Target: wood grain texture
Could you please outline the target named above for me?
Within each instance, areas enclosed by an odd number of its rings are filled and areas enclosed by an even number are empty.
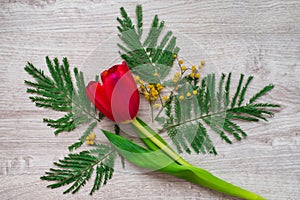
[[[62,134],[58,137],[54,137],[51,130],[41,122],[43,117],[57,114],[43,109],[36,108],[28,99],[23,81],[29,78],[23,69],[27,60],[44,69],[44,56],[68,57],[71,66],[79,67],[89,77],[100,71],[103,67],[111,64],[118,57],[113,44],[109,44],[108,38],[116,35],[116,19],[120,6],[124,6],[130,13],[134,13],[136,1],[114,1],[102,0],[80,1],[30,0],[1,0],[0,5],[0,77],[1,83],[0,134],[0,199],[7,199],[180,199],[234,199],[227,196],[197,186],[170,176],[155,172],[146,172],[129,164],[126,169],[122,170],[118,161],[116,172],[112,180],[92,197],[87,195],[92,184],[87,185],[78,195],[62,195],[62,189],[52,190],[46,188],[47,182],[40,181],[39,177],[52,166],[52,162],[68,154],[67,146],[77,140],[80,132]],[[300,2],[296,0],[285,1],[275,0],[235,1],[208,1],[184,0],[174,1],[166,0],[164,1],[137,1],[143,4],[145,24],[149,25],[153,15],[158,14],[160,18],[166,21],[167,27],[179,35],[178,41],[182,48],[182,56],[190,62],[197,62],[201,59],[207,59],[207,64],[203,73],[212,72],[234,72],[233,78],[238,79],[239,72],[256,76],[249,92],[254,92],[270,82],[276,84],[275,90],[263,98],[269,101],[283,105],[276,116],[267,123],[250,124],[244,123],[243,126],[250,135],[246,140],[229,145],[216,141],[219,156],[183,155],[191,163],[204,168],[228,181],[257,193],[269,199],[287,200],[297,200],[300,196],[300,69]],[[146,107],[142,107],[140,115],[147,117]]]

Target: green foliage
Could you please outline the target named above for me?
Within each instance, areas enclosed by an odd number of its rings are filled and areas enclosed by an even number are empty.
[[[143,28],[143,24],[142,19],[143,18],[141,5],[137,5],[136,12],[137,23],[138,24],[134,25],[131,19],[128,15],[123,7],[120,10],[122,18],[117,18],[120,25],[118,28],[119,32],[119,36],[123,43],[118,45],[122,51],[120,51],[120,55],[127,63],[130,68],[134,73],[138,75],[144,80],[148,82],[155,83],[161,82],[157,79],[160,77],[162,79],[167,75],[169,71],[173,64],[174,59],[173,55],[178,53],[179,49],[176,45],[176,37],[172,36],[172,32],[168,31],[162,38],[160,42],[159,39],[161,35],[164,28],[164,21],[159,21],[158,17],[156,14],[153,20],[152,25],[150,29],[146,38],[142,41]],[[154,76],[155,72],[159,76]]]
[[[254,103],[255,101],[265,94],[270,91],[274,88],[274,85],[271,84],[264,87],[264,88],[252,97],[249,101],[250,104]]]
[[[97,122],[94,122],[90,124],[86,130],[87,131],[84,131],[83,135],[80,137],[78,142],[76,142],[68,147],[69,151],[72,151],[82,146],[85,141],[87,137],[92,131],[96,126],[97,124]]]
[[[173,141],[179,152],[184,150],[188,153],[191,152],[190,147],[197,153],[211,153],[216,154],[216,151],[208,134],[204,124],[218,134],[226,142],[232,144],[232,138],[239,140],[247,136],[246,132],[238,125],[236,120],[240,120],[256,122],[261,119],[267,121],[267,117],[272,117],[274,113],[270,109],[279,107],[279,105],[270,103],[258,103],[257,100],[275,87],[272,85],[268,85],[251,97],[247,103],[244,103],[246,92],[250,83],[253,79],[253,76],[248,77],[246,83],[243,85],[244,75],[241,73],[237,88],[231,100],[230,97],[231,75],[230,72],[225,83],[226,75],[222,74],[219,83],[216,82],[215,74],[210,74],[203,78],[201,84],[197,79],[197,83],[193,83],[186,78],[182,79],[187,81],[181,84],[177,95],[170,101],[166,103],[164,107],[165,111],[165,117],[159,117],[160,121],[164,123],[164,128],[160,131],[166,131]],[[196,96],[180,100],[178,96],[194,90],[198,91]],[[187,88],[187,83],[191,84]]]
[[[129,161],[133,163],[138,166],[148,169],[154,170],[158,170],[165,167],[170,164],[174,162],[169,156],[162,151],[157,150],[157,151],[144,148],[138,145],[123,137],[114,134],[104,130],[102,130],[108,139],[113,145],[119,153],[120,153]]]
[[[65,57],[61,65],[56,57],[52,61],[46,56],[46,62],[51,76],[45,75],[44,71],[37,69],[33,64],[29,63],[25,66],[25,70],[35,79],[35,82],[25,80],[25,82],[30,88],[26,89],[28,93],[33,94],[30,98],[38,107],[49,108],[53,110],[65,113],[64,116],[58,119],[51,119],[45,118],[44,121],[49,126],[55,129],[55,135],[65,131],[72,131],[80,125],[89,124],[78,141],[68,147],[70,151],[78,148],[83,145],[87,137],[93,130],[104,115],[96,110],[87,97],[85,91],[85,85],[83,73],[74,68],[74,73],[75,81],[73,82],[70,71],[68,62]],[[41,178],[43,180],[53,181],[57,182],[48,186],[54,188],[73,183],[71,187],[67,189],[64,193],[76,193],[91,177],[94,171],[96,173],[94,184],[90,194],[99,189],[101,185],[105,185],[112,175],[113,171],[113,165],[115,157],[115,150],[106,145],[99,144],[94,150],[88,151],[83,151],[78,154],[70,154],[62,160],[54,163],[59,169],[51,169]],[[100,78],[96,76],[96,80]]]
[[[181,161],[175,160],[162,151],[155,150],[151,149],[146,149],[138,145],[123,137],[114,134],[104,130],[104,133],[109,140],[114,146],[120,154],[121,154],[130,162],[134,164],[143,168],[160,171],[174,176],[214,190],[237,197],[244,199],[265,199],[253,193],[240,188],[229,183],[213,175],[209,172],[203,169],[192,166],[191,164],[181,159]]]
[[[63,57],[63,62],[61,65],[56,57],[52,61],[46,56],[46,62],[51,76],[45,75],[44,71],[37,69],[33,64],[29,63],[24,68],[35,80],[35,82],[25,80],[25,83],[30,87],[26,91],[31,94],[30,99],[34,102],[37,107],[49,108],[55,111],[64,112],[64,116],[58,119],[54,119],[44,118],[43,121],[47,123],[47,125],[55,129],[54,134],[56,135],[64,131],[69,132],[73,130],[77,127],[82,124],[88,123],[95,119],[99,121],[104,116],[96,111],[85,94],[85,85],[82,72],[78,72],[77,68],[74,68],[74,75],[76,80],[76,84],[73,83],[67,59]]]
[[[47,186],[52,189],[60,187],[66,185],[72,184],[68,189],[64,191],[64,195],[65,194],[70,192],[74,194],[89,181],[92,176],[93,172],[95,172],[95,177],[94,184],[90,192],[91,196],[95,191],[99,189],[101,185],[106,185],[107,181],[111,179],[114,171],[113,167],[116,153],[114,149],[106,145],[98,145],[96,148],[90,151],[83,151],[77,154],[70,154],[65,158],[54,163],[57,168],[55,169],[51,168],[46,174],[46,175],[41,177],[42,180],[52,181],[56,182]]]

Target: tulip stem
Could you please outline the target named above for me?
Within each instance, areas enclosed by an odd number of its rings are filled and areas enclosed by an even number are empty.
[[[138,118],[134,118],[132,121],[132,123],[145,137],[146,138],[152,141],[157,147],[163,151],[170,157],[176,161],[178,163],[185,166],[192,166],[191,164],[186,161],[179,155],[167,145],[163,143],[159,136],[156,133],[155,135],[141,124],[137,119]]]
[[[154,121],[154,114],[153,107],[152,103],[150,103],[151,113],[152,124]]]
[[[258,195],[251,192],[238,187],[219,178],[213,175],[207,171],[203,169],[195,167],[189,163],[185,160],[172,149],[159,135],[146,124],[141,120],[135,117],[132,121],[133,126],[137,129],[138,134],[145,144],[153,151],[158,150],[163,150],[166,154],[180,165],[186,169],[185,173],[180,173],[175,169],[169,170],[172,168],[167,168],[162,171],[197,184],[223,193],[248,200],[266,200]]]

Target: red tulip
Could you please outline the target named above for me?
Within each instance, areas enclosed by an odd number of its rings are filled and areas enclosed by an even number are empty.
[[[112,66],[111,68],[102,72],[101,76],[102,84],[98,82],[91,81],[86,88],[86,92],[87,96],[100,112],[110,119],[116,122],[124,122],[132,119],[136,117],[139,107],[139,103],[140,99],[138,90],[136,84],[128,67],[125,61],[121,64]]]

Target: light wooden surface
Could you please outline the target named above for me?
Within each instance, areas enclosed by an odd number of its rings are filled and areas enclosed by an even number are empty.
[[[77,140],[79,132],[64,134],[56,137],[52,134],[52,130],[42,123],[42,118],[50,115],[55,117],[55,113],[34,107],[25,91],[24,79],[30,79],[23,69],[27,60],[39,67],[45,68],[44,57],[68,57],[71,66],[77,66],[88,75],[99,73],[102,67],[110,65],[117,55],[110,47],[104,46],[102,42],[116,33],[116,19],[120,6],[124,6],[133,15],[136,1],[112,1],[104,0],[78,1],[32,0],[1,0],[0,5],[0,78],[1,82],[0,161],[0,199],[165,199],[234,199],[229,197],[166,175],[154,172],[145,172],[130,165],[123,171],[118,161],[113,179],[91,197],[87,195],[92,184],[87,185],[78,195],[62,195],[62,189],[52,190],[46,188],[47,182],[40,181],[39,177],[52,166],[52,162],[68,154],[67,146]],[[257,77],[251,87],[252,93],[270,82],[276,85],[274,90],[263,99],[283,105],[274,118],[270,119],[268,123],[242,124],[249,136],[246,140],[229,145],[216,141],[218,156],[189,155],[185,156],[191,163],[204,168],[226,180],[270,199],[284,200],[296,200],[300,198],[300,68],[300,2],[296,0],[286,1],[273,0],[237,1],[205,1],[187,0],[167,1],[138,1],[143,4],[145,24],[150,24],[150,20],[154,14],[159,14],[160,18],[165,20],[168,28],[173,30],[180,35],[184,42],[196,44],[196,48],[189,45],[181,54],[191,62],[196,62],[203,58],[209,62],[204,70],[212,72],[233,72],[236,80],[240,72]],[[97,66],[91,66],[88,59],[99,54],[101,58]],[[191,55],[196,52],[201,54],[198,60],[194,61]],[[145,115],[144,108],[139,115]]]

